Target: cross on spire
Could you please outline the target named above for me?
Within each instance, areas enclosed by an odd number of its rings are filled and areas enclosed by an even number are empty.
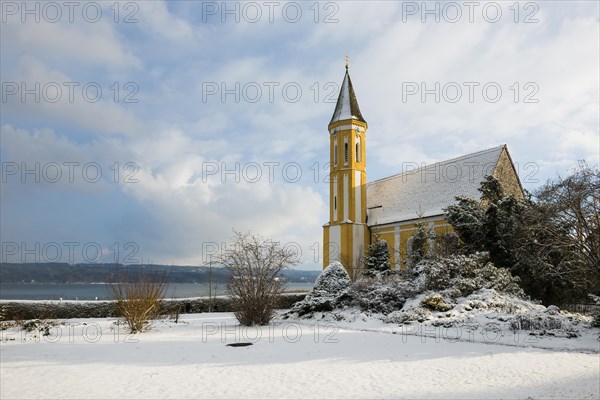
[[[345,60],[345,68],[348,69],[349,63],[349,57],[346,53]]]

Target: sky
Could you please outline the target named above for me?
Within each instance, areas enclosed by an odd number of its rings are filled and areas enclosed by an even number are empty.
[[[233,231],[251,231],[297,251],[300,269],[321,269],[322,225],[328,221],[328,126],[344,74],[345,56],[349,56],[349,70],[362,114],[367,121],[367,179],[371,181],[423,165],[506,144],[525,188],[533,190],[554,177],[568,175],[581,160],[598,166],[600,155],[600,13],[597,1],[498,1],[494,2],[306,1],[291,2],[111,1],[87,2],[1,1],[1,62],[0,156],[2,164],[0,223],[2,262],[110,262],[197,265],[207,263],[229,245]]]

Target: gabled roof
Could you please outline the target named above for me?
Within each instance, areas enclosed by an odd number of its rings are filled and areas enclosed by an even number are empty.
[[[348,71],[348,67],[346,65],[346,71],[335,109],[330,124],[340,121],[354,119],[366,123],[360,111],[356,97]]]
[[[486,176],[494,173],[500,157],[506,145],[497,147],[414,169],[410,171],[372,182],[367,184],[367,222],[369,226],[379,225],[416,219],[420,217],[429,217],[443,214],[443,209],[450,205],[455,203],[455,196],[462,196],[480,199],[478,188]]]

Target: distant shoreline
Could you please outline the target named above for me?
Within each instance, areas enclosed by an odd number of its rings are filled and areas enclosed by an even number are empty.
[[[27,301],[31,300],[38,301],[99,301],[112,299],[107,287],[110,283],[67,283],[1,283],[0,284],[0,301]],[[203,298],[208,296],[208,283],[168,283],[165,294],[165,299]],[[313,283],[299,283],[291,282],[286,285],[286,291],[295,292],[306,292],[313,288]],[[219,297],[226,293],[226,286],[222,283],[213,283],[213,289]]]

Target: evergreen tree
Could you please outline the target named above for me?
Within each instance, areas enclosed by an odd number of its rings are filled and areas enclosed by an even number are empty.
[[[428,253],[427,248],[428,244],[428,240],[433,240],[433,239],[427,229],[427,224],[421,219],[416,223],[417,227],[417,233],[413,235],[410,241],[410,246],[409,259],[408,261],[409,267],[413,267],[426,257]]]
[[[369,246],[367,253],[365,257],[365,266],[367,274],[375,274],[386,271],[390,270],[390,260],[389,249],[388,245],[386,241],[375,237],[374,243]]]
[[[599,243],[600,233],[599,215],[600,207],[600,173],[584,165],[569,178],[548,183],[536,192],[536,202],[529,194],[525,200],[504,195],[500,182],[490,175],[482,184],[480,202],[467,198],[457,198],[457,204],[449,206],[445,211],[447,219],[461,239],[465,253],[480,251],[489,252],[491,260],[496,266],[509,269],[521,279],[521,283],[527,294],[548,304],[555,303],[562,304],[582,300],[589,291],[598,290],[600,279]]]
[[[446,219],[457,233],[463,243],[466,254],[482,250],[484,246],[482,238],[484,229],[483,227],[484,211],[479,202],[471,198],[461,196],[456,198],[457,204],[451,205],[445,210],[446,214]]]
[[[500,182],[494,176],[488,176],[481,184],[479,190],[481,194],[480,203],[473,199],[462,197],[457,198],[457,204],[449,206],[445,211],[448,221],[453,227],[463,242],[468,253],[479,251],[485,251],[489,252],[491,260],[498,267],[510,268],[515,264],[517,243],[520,239],[519,231],[522,227],[524,210],[527,206],[527,201],[517,199],[512,196],[505,196]]]

